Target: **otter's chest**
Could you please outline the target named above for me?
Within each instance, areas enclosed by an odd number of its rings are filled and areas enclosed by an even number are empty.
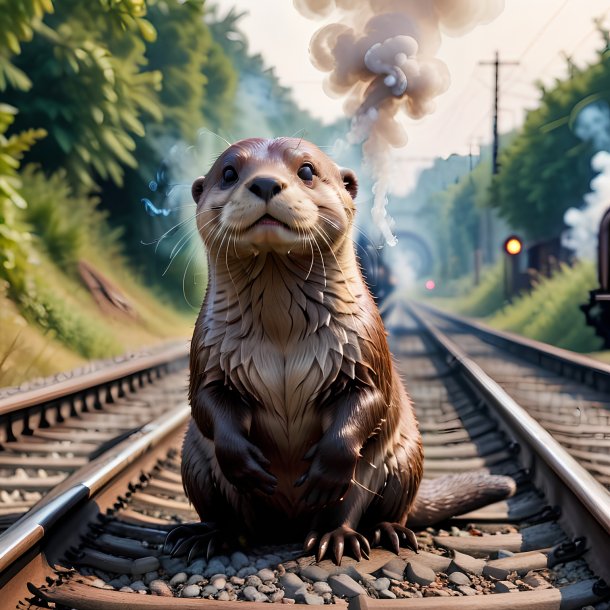
[[[227,381],[239,391],[257,404],[257,410],[263,410],[278,421],[284,428],[301,425],[312,415],[312,407],[337,379],[341,372],[353,378],[354,364],[360,352],[357,333],[345,325],[331,322],[312,332],[295,337],[286,336],[286,341],[279,341],[265,333],[263,326],[254,326],[245,333],[237,325],[225,327],[225,336],[215,350],[218,355],[218,363]]]
[[[285,345],[279,345],[259,332],[258,336],[244,338],[237,347],[221,353],[221,367],[225,375],[235,387],[249,395],[262,407],[281,419],[292,420],[302,419],[307,406],[316,401],[319,395],[335,381],[340,371],[343,357],[343,345],[330,328]]]

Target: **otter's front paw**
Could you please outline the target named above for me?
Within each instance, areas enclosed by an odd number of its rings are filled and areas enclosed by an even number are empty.
[[[352,482],[359,454],[354,454],[335,445],[331,447],[328,443],[319,442],[310,449],[303,459],[307,461],[311,460],[311,465],[308,471],[295,482],[295,487],[299,487],[305,484],[303,495],[303,500],[310,508],[318,508],[342,500],[349,488]]]
[[[220,435],[214,439],[216,457],[221,470],[226,478],[241,491],[260,491],[268,495],[274,494],[277,483],[276,477],[268,471],[270,463],[258,448],[242,435],[235,432],[226,436]]]
[[[381,522],[373,529],[372,539],[373,545],[381,545],[398,554],[400,546],[410,547],[414,551],[418,551],[418,543],[415,535],[413,531],[398,523]]]
[[[363,536],[348,526],[344,525],[339,527],[332,531],[324,534],[321,539],[316,531],[310,532],[306,538],[304,545],[304,552],[310,552],[318,543],[318,549],[316,555],[316,561],[320,562],[326,554],[329,547],[331,547],[335,564],[340,565],[345,550],[350,554],[358,561],[363,558],[368,559],[370,554],[370,548],[368,540]]]

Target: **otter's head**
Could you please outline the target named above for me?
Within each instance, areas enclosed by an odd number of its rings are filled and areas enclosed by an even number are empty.
[[[242,140],[230,146],[216,161],[207,175],[196,179],[192,187],[192,194],[197,206],[197,221],[200,234],[209,250],[223,253],[228,256],[271,251],[281,254],[291,253],[310,253],[312,246],[325,250],[337,248],[349,235],[355,211],[353,200],[357,192],[357,181],[352,171],[341,169],[313,144],[299,138],[279,138],[274,140],[258,139]]]

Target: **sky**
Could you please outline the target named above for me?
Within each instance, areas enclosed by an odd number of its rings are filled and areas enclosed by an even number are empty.
[[[404,194],[412,187],[420,170],[430,165],[433,158],[459,154],[477,153],[479,144],[491,142],[493,107],[493,67],[478,62],[492,61],[497,50],[501,60],[519,64],[502,66],[500,73],[500,103],[499,132],[509,131],[522,123],[527,109],[536,107],[539,94],[534,83],[539,80],[548,84],[566,75],[566,54],[579,66],[592,62],[602,43],[593,21],[600,16],[605,27],[610,26],[610,2],[606,0],[506,0],[504,11],[492,23],[480,26],[459,38],[445,37],[438,55],[448,66],[452,81],[449,90],[438,98],[436,112],[418,121],[406,120],[409,143],[394,152],[398,178],[393,186],[394,194]],[[326,22],[308,20],[297,11],[289,0],[216,0],[222,12],[233,6],[247,13],[240,22],[248,39],[251,51],[261,53],[268,65],[273,66],[282,84],[291,87],[299,104],[324,121],[329,122],[343,115],[341,100],[329,98],[323,91],[324,74],[310,64],[308,51],[309,41],[313,33]]]

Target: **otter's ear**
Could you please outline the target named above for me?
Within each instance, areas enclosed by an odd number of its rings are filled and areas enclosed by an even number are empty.
[[[195,202],[198,203],[200,198],[203,191],[203,185],[205,178],[204,176],[199,177],[193,182],[191,190],[192,196]]]
[[[340,172],[344,185],[346,189],[350,194],[353,200],[356,198],[358,190],[358,182],[355,173],[350,169],[344,168],[340,168]]]

